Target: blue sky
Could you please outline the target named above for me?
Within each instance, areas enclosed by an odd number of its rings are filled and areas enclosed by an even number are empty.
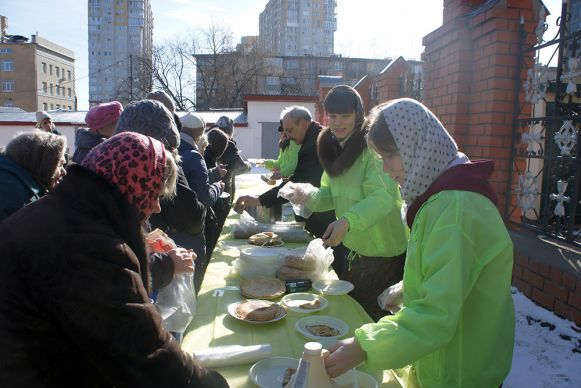
[[[335,35],[335,52],[345,56],[378,58],[403,56],[408,59],[419,59],[422,51],[421,38],[442,24],[442,0],[338,0],[337,15],[338,29]],[[8,17],[10,34],[29,36],[36,33],[75,52],[77,81],[76,87],[80,110],[88,109],[87,5],[87,1],[73,0],[2,0],[1,14]],[[206,29],[211,22],[229,27],[238,41],[241,35],[258,35],[258,16],[269,0],[151,0],[154,17],[154,44],[160,44],[177,36],[183,36],[196,30]],[[544,0],[551,13],[557,13],[562,0]]]

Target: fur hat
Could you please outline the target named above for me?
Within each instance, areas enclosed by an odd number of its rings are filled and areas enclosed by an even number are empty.
[[[92,132],[94,132],[111,124],[116,123],[123,110],[123,107],[121,103],[117,101],[113,101],[111,102],[105,103],[95,106],[89,110],[85,117],[85,121]]]
[[[7,157],[28,171],[37,182],[46,189],[50,189],[54,175],[66,147],[66,138],[49,132],[36,129],[32,131],[21,133],[11,140],[6,147],[5,154]]]
[[[216,126],[222,130],[230,139],[233,135],[233,129],[234,131],[233,124],[233,120],[226,116],[222,116],[216,121],[215,126]]]
[[[228,138],[224,132],[218,129],[212,129],[207,132],[207,136],[208,144],[207,149],[212,150],[214,154],[217,159],[221,157],[226,149],[228,142]]]
[[[161,102],[147,99],[128,104],[120,115],[115,133],[128,132],[136,132],[156,139],[162,142],[168,150],[174,151],[179,147],[180,139],[178,130],[172,114]]]
[[[161,90],[157,90],[159,91],[153,91],[147,94],[146,99],[155,100],[161,102],[171,113],[175,112],[176,108],[175,104],[172,98],[165,92]]]

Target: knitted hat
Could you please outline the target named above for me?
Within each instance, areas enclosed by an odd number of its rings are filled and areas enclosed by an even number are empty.
[[[45,111],[39,111],[35,113],[37,114],[36,115],[37,126],[38,128],[43,120],[48,118],[49,119],[52,121],[52,117]]]
[[[135,132],[152,137],[162,142],[168,149],[173,151],[179,147],[180,139],[178,131],[172,114],[161,102],[152,100],[142,100],[128,104],[120,115],[115,133],[128,132]]]
[[[173,100],[166,92],[159,90],[157,91],[153,91],[147,94],[146,99],[155,100],[161,102],[171,113],[175,112],[176,108],[175,104]]]
[[[188,133],[195,138],[196,138],[202,135],[205,127],[205,122],[202,117],[197,114],[193,113],[188,113],[181,118],[182,127],[182,131],[187,130]]]
[[[85,120],[91,132],[95,132],[100,129],[106,126],[111,124],[116,123],[123,109],[122,103],[115,101],[106,103],[100,104],[90,109],[86,115]]]
[[[137,133],[127,132],[114,136],[92,149],[82,162],[82,166],[98,174],[117,187],[135,209],[139,215],[142,222],[146,220],[152,214],[156,207],[158,199],[164,188],[164,173],[166,161],[166,154],[162,145],[159,141]]]

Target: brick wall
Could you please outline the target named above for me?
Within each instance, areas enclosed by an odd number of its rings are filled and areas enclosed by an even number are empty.
[[[516,287],[528,297],[538,304],[554,312],[561,317],[571,320],[581,327],[581,279],[552,265],[546,263],[538,259],[523,254],[515,253],[513,272],[513,280],[512,284]]]
[[[403,57],[399,57],[391,64],[383,72],[376,76],[374,82],[377,89],[377,100],[374,105],[394,99],[404,97],[411,97],[411,88],[409,84],[411,80],[411,72],[409,66]]]

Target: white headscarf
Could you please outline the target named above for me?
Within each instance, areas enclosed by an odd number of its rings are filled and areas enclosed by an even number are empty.
[[[458,148],[455,142],[434,114],[422,104],[412,99],[398,99],[386,105],[382,110],[386,122],[399,150],[405,170],[405,179],[401,189],[402,195],[408,204],[413,203],[415,199],[426,191],[426,190],[457,156]]]

